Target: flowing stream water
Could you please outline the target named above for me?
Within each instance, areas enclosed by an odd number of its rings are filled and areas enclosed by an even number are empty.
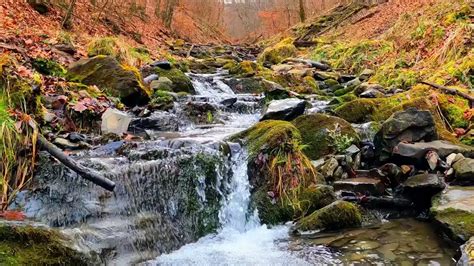
[[[118,184],[113,194],[84,181],[59,164],[42,163],[34,189],[20,193],[14,205],[23,207],[28,218],[55,227],[60,227],[62,232],[76,240],[75,244],[78,249],[96,255],[102,264],[113,265],[143,264],[148,265],[300,265],[323,264],[376,263],[443,265],[452,263],[453,250],[448,248],[429,224],[411,219],[383,222],[379,225],[314,237],[289,237],[289,225],[269,227],[260,223],[257,212],[249,209],[250,193],[249,179],[247,175],[247,153],[240,145],[226,141],[227,137],[246,129],[259,121],[263,98],[258,95],[236,94],[224,83],[225,73],[190,75],[198,94],[177,102],[173,110],[155,112],[145,121],[159,127],[147,129],[150,140],[134,143],[114,142],[92,151],[87,151],[74,155],[76,160],[103,173]],[[213,123],[194,123],[187,113],[186,108],[191,103],[197,105],[211,105],[216,111]],[[315,101],[310,112],[319,112],[326,108],[327,102]],[[361,130],[369,129],[369,125],[362,125]]]

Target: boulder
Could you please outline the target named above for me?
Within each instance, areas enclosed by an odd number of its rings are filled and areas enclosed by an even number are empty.
[[[385,94],[382,92],[378,90],[374,89],[367,89],[359,95],[359,97],[364,98],[381,98],[385,97]]]
[[[357,143],[359,141],[359,137],[353,128],[352,125],[343,119],[333,116],[316,113],[313,114],[301,116],[292,121],[295,126],[300,132],[303,140],[303,144],[308,146],[303,150],[308,156],[309,158],[314,160],[326,155],[336,152],[340,149],[339,152],[342,152],[353,143]],[[332,136],[328,133],[335,132]],[[337,146],[339,143],[341,147]]]
[[[343,180],[336,181],[333,186],[336,191],[349,191],[358,193],[369,196],[367,195],[379,196],[384,194],[385,190],[385,186],[380,179],[360,177],[356,178],[352,178]]]
[[[325,161],[323,165],[320,167],[319,171],[323,176],[326,180],[332,180],[334,179],[333,176],[336,169],[338,168],[339,164],[337,160],[333,157],[332,156],[329,160]]]
[[[152,91],[160,90],[165,91],[172,91],[173,89],[173,83],[169,78],[165,77],[161,77],[156,80],[151,81],[150,87]]]
[[[266,48],[260,55],[258,60],[265,65],[272,65],[281,63],[285,59],[295,56],[297,52],[297,48],[293,44],[293,39],[288,38],[278,43],[273,46]]]
[[[289,99],[275,100],[271,101],[265,111],[260,121],[267,120],[283,120],[290,121],[303,114],[305,110],[306,106],[306,101],[295,98],[287,98]]]
[[[453,239],[461,242],[465,242],[474,235],[474,187],[462,187],[450,186],[444,191],[433,198],[432,205],[430,210],[434,220],[438,222]]]
[[[410,143],[424,141],[432,141],[438,139],[435,123],[432,114],[428,111],[419,110],[415,108],[408,108],[407,110],[395,113],[383,123],[381,128],[374,138],[374,141],[376,152],[380,157],[380,161],[385,161],[391,156],[395,148],[399,143],[404,142]]]
[[[130,123],[133,119],[126,113],[112,108],[108,108],[102,116],[102,120],[101,129],[103,134],[113,133],[119,135],[119,136],[126,132],[127,132]]]
[[[303,231],[314,230],[320,230],[325,229],[330,230],[334,230],[351,227],[356,227],[361,225],[362,220],[362,216],[360,211],[358,207],[351,203],[344,201],[339,200],[323,208],[318,210],[307,216],[298,221],[294,227],[295,230]]]
[[[435,151],[439,155],[441,159],[447,158],[450,154],[455,153],[460,153],[468,157],[474,157],[474,148],[464,145],[454,144],[450,142],[441,140],[438,140],[429,142],[405,143],[398,143],[393,150],[393,154],[410,160],[414,160],[420,162],[424,160],[425,156],[428,151]]]
[[[88,85],[95,85],[104,90],[109,95],[119,98],[126,105],[132,107],[138,105],[143,105],[149,102],[150,98],[150,92],[146,90],[141,81],[141,76],[137,70],[132,67],[121,65],[115,58],[107,56],[97,56],[92,58],[80,60],[70,66],[67,74],[67,78],[72,81],[82,83]]]
[[[444,189],[446,185],[442,177],[436,174],[424,173],[409,177],[407,180],[400,185],[402,192],[402,194],[409,198],[418,206],[422,208],[430,206],[430,202],[432,197]]]
[[[474,184],[474,159],[468,158],[464,158],[457,161],[453,164],[453,168],[455,173],[455,183],[461,185],[466,185],[473,186]]]

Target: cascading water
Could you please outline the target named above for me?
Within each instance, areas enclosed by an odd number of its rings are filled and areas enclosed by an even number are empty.
[[[218,233],[206,236],[195,243],[189,244],[172,253],[160,256],[154,261],[148,263],[148,265],[296,265],[305,265],[309,263],[294,256],[283,248],[279,246],[277,242],[288,238],[288,227],[280,226],[270,229],[265,225],[260,225],[257,212],[249,210],[250,196],[250,187],[247,172],[246,152],[242,150],[232,157],[233,173],[229,184],[230,193],[223,202],[219,215],[220,221],[222,226]]]

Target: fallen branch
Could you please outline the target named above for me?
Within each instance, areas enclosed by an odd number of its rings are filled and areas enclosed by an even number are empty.
[[[470,105],[470,108],[473,108],[474,102],[474,96],[471,95],[460,91],[455,89],[440,85],[428,82],[422,81],[419,83],[426,85],[427,85],[440,90],[446,93],[459,96],[469,101]]]
[[[75,172],[82,177],[107,190],[113,191],[115,187],[115,183],[108,179],[101,176],[93,170],[85,167],[77,163],[66,155],[57,147],[41,135],[38,135],[38,143],[41,147],[66,166]]]

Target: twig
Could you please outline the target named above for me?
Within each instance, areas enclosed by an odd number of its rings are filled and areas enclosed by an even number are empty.
[[[444,86],[428,82],[422,81],[419,83],[426,85],[427,85],[440,90],[446,93],[459,96],[469,101],[470,108],[473,108],[474,102],[474,96],[471,95],[467,93],[462,92],[458,90]]]

